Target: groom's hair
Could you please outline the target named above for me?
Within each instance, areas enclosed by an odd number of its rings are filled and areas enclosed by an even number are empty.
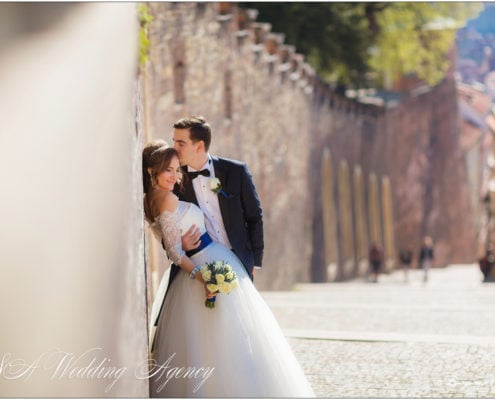
[[[189,129],[191,142],[195,143],[199,141],[203,141],[205,145],[205,151],[208,151],[211,141],[211,128],[204,117],[200,116],[190,116],[192,117],[184,118],[180,119],[174,123],[173,128],[176,129]]]

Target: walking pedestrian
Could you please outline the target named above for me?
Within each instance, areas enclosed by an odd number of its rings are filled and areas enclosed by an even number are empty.
[[[383,252],[379,243],[373,242],[370,247],[369,256],[369,260],[371,271],[372,276],[371,281],[377,283],[378,281],[378,276],[382,265],[383,259]]]
[[[419,264],[421,268],[422,268],[424,272],[424,276],[423,281],[426,282],[428,281],[428,272],[432,262],[434,258],[434,252],[433,241],[430,236],[425,236],[423,239],[423,243],[419,255]]]
[[[399,259],[402,265],[402,267],[404,272],[404,276],[405,282],[409,282],[409,269],[413,259],[413,251],[409,248],[404,248],[406,249],[402,249],[399,253]]]
[[[485,255],[479,260],[479,263],[480,269],[483,274],[483,282],[486,282],[490,280],[490,277],[493,269],[495,265],[495,257],[492,245],[488,245]]]

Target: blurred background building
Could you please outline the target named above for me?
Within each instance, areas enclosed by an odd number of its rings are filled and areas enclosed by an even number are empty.
[[[493,223],[495,180],[494,181],[495,151],[493,137],[495,129],[495,5],[491,3],[485,3],[484,11],[476,18],[468,22],[466,26],[458,31],[456,43],[458,55],[457,74],[459,105],[463,146],[467,152],[468,168],[472,190],[472,203],[475,210],[474,217],[477,223],[478,239],[478,258],[482,258],[488,248],[494,244]]]

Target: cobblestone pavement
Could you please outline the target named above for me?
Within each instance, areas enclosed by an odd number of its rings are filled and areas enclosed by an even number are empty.
[[[421,271],[412,270],[407,283],[400,271],[381,276],[378,283],[370,283],[363,280],[341,283],[315,284],[298,284],[293,291],[261,292],[275,314],[309,379],[318,397],[359,398],[443,397],[495,398],[495,283],[481,283],[481,275],[476,265],[457,265],[442,269],[431,269],[428,282],[423,284]]]

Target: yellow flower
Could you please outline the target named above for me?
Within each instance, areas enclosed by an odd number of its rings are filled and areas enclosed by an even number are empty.
[[[218,291],[219,289],[218,285],[217,285],[210,283],[208,284],[207,285],[207,289],[212,293],[214,293]]]
[[[223,264],[222,263],[221,261],[215,261],[214,264],[214,268],[221,268]]]
[[[232,290],[238,287],[239,283],[238,279],[233,280],[230,284],[231,286],[231,288]]]
[[[216,274],[215,277],[218,285],[219,284],[220,284],[224,282],[225,278],[225,276],[221,274]]]
[[[227,272],[225,275],[226,279],[230,281],[230,279],[231,281],[233,277],[233,273],[231,272]]]
[[[218,285],[218,290],[219,288],[220,293],[229,293],[232,289],[232,287],[230,283],[226,282],[223,282]]]
[[[202,272],[207,271],[208,267],[206,265],[202,265],[204,266],[201,266],[200,271]]]
[[[232,268],[229,264],[225,264],[225,267],[226,271],[230,272],[231,270],[232,272]]]
[[[211,271],[207,270],[202,272],[202,277],[204,281],[207,281],[211,280]]]

